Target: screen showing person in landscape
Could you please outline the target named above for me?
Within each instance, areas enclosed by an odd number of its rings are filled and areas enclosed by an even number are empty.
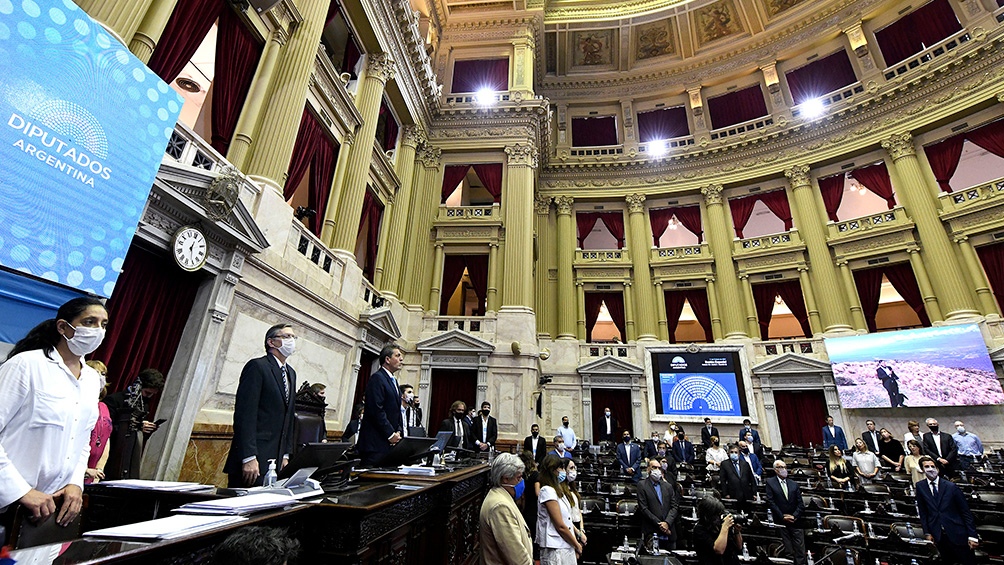
[[[827,339],[825,343],[841,403],[844,408],[915,407],[928,406],[986,405],[1004,403],[1004,393],[998,380],[984,340],[978,325],[937,327]]]
[[[657,401],[657,412],[666,415],[691,416],[742,416],[747,414],[745,394],[737,353],[733,351],[720,352],[680,353],[652,353],[654,387]]]

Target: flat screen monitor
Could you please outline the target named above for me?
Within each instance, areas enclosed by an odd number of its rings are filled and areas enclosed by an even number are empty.
[[[433,445],[437,442],[438,438],[410,437],[405,437],[400,440],[385,456],[380,459],[374,467],[384,468],[395,467],[412,463],[420,459],[428,454]]]
[[[323,471],[335,466],[352,444],[345,442],[337,443],[308,443],[295,454],[289,462],[278,474],[278,479],[284,479],[293,475],[301,468],[316,467],[317,471],[311,474],[323,474]]]
[[[709,351],[705,352],[652,352],[652,375],[658,414],[678,416],[713,417],[749,415],[741,366],[737,351]]]
[[[435,442],[430,449],[430,451],[437,451],[441,453],[445,450],[447,444],[454,434],[454,431],[441,431],[437,433],[435,438]]]
[[[877,333],[855,336],[824,339],[841,404],[845,409],[1004,404],[1004,395],[979,326],[974,324],[968,324]]]

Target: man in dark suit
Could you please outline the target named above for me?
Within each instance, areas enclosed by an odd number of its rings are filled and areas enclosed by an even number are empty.
[[[395,344],[388,344],[381,350],[379,360],[381,367],[371,375],[366,387],[365,398],[365,426],[361,426],[357,446],[363,466],[372,465],[389,452],[393,446],[399,442],[403,434],[400,386],[393,375],[402,367],[404,358],[403,351]]]
[[[622,473],[628,476],[630,482],[638,483],[642,454],[641,450],[638,445],[631,443],[631,436],[629,431],[625,430],[622,436],[622,443],[618,444],[616,457]]]
[[[450,431],[454,433],[446,446],[470,450],[474,450],[474,442],[473,433],[466,414],[466,405],[463,401],[457,400],[451,405],[450,416],[443,420],[440,425],[439,431]]]
[[[833,416],[827,415],[826,420],[826,424],[822,429],[824,439],[823,444],[824,449],[828,449],[832,445],[836,445],[843,451],[847,451],[847,443],[845,435],[841,427],[834,424]]]
[[[277,324],[267,330],[264,343],[266,355],[247,362],[242,370],[236,394],[233,418],[233,436],[224,471],[228,476],[228,486],[232,488],[261,486],[270,460],[275,459],[277,471],[287,463],[293,447],[294,408],[296,384],[296,372],[285,362],[295,351],[297,336],[289,324]]]
[[[721,438],[717,428],[713,426],[710,418],[706,417],[704,421],[705,424],[701,431],[702,444],[703,444],[705,448],[710,448],[712,444],[711,437],[714,436]]]
[[[475,419],[471,429],[475,448],[481,451],[486,451],[491,447],[496,445],[498,434],[497,419],[489,415],[491,407],[489,402],[486,401],[481,404],[481,409],[478,415]]]
[[[758,443],[762,442],[760,436],[757,430],[752,428],[751,420],[747,418],[743,420],[743,428],[740,429],[738,436],[738,440],[743,441],[748,441],[746,435],[752,435],[754,442]]]
[[[960,563],[967,565],[975,563],[974,549],[979,543],[973,517],[963,494],[957,486],[949,481],[940,479],[937,465],[934,459],[925,455],[918,460],[927,478],[916,483],[915,488],[920,519],[927,540],[932,541],[937,545],[943,563]]]
[[[775,523],[782,526],[780,530],[781,537],[787,556],[792,559],[795,565],[806,565],[807,557],[804,538],[804,532],[798,524],[804,510],[804,504],[798,483],[791,479],[787,478],[788,472],[785,462],[781,459],[777,459],[774,464],[775,477],[768,478],[766,482],[766,496],[769,510],[772,514]]]
[[[933,418],[929,418],[925,421],[930,431],[923,434],[922,446],[925,454],[931,456],[937,463],[941,471],[951,477],[955,472],[958,466],[958,452],[956,443],[950,434],[940,432],[938,421]]]
[[[539,466],[546,455],[546,442],[544,438],[539,435],[539,425],[535,423],[531,427],[531,435],[526,437],[523,444],[523,450],[531,452],[534,459]]]
[[[615,417],[613,417],[610,408],[606,407],[604,410],[604,416],[600,420],[598,424],[598,430],[597,443],[600,441],[610,441],[615,442],[617,441],[618,427],[618,423]]]
[[[695,460],[695,449],[693,444],[686,436],[683,432],[678,432],[676,441],[673,444],[673,456],[678,464],[686,463],[689,464],[693,464]]]
[[[869,450],[878,455],[879,442],[881,438],[874,421],[869,418],[866,422],[866,431],[862,432],[862,438]]]
[[[900,393],[899,384],[899,378],[889,363],[883,360],[878,360],[876,371],[877,376],[886,390],[890,401],[891,407],[901,407],[905,406],[904,401],[906,397]]]
[[[358,439],[357,435],[362,421],[364,410],[364,405],[361,402],[353,407],[353,416],[344,430],[340,441],[345,442],[351,442],[356,443]]]
[[[740,457],[738,445],[732,444],[729,448],[730,459],[722,462],[720,466],[720,491],[723,497],[737,500],[739,508],[748,512],[752,509],[749,503],[754,497],[756,486],[753,472],[749,464]]]
[[[638,512],[640,516],[643,539],[646,543],[653,535],[659,535],[659,549],[674,550],[677,538],[677,529],[675,523],[678,514],[679,502],[676,486],[673,482],[664,479],[662,467],[657,459],[650,459],[648,465],[648,479],[640,482],[637,489]]]

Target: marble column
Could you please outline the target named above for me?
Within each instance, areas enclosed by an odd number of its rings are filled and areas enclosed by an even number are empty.
[[[153,0],[148,3],[148,7],[134,33],[129,40],[129,50],[144,63],[148,63],[175,8],[177,0]]]
[[[928,185],[927,179],[920,169],[912,136],[908,133],[900,133],[888,138],[880,143],[892,158],[895,169],[902,180],[901,186],[896,186],[896,191],[908,215],[914,220],[922,247],[921,254],[924,264],[937,265],[937,269],[929,269],[935,294],[939,303],[947,312],[946,320],[966,319],[980,316],[971,291],[963,274],[963,268],[952,243],[938,214],[938,203],[934,195],[935,191]]]
[[[237,122],[234,135],[228,150],[226,157],[234,166],[243,171],[246,164],[246,160],[255,138],[256,130],[269,89],[271,85],[281,47],[286,44],[287,38],[284,28],[278,28],[271,33],[267,41],[253,79],[244,105]],[[346,150],[344,140],[340,150]]]
[[[535,306],[538,335],[550,337],[554,336],[554,321],[556,314],[556,305],[548,300],[548,267],[552,262],[554,243],[554,235],[550,227],[550,220],[551,198],[539,195],[534,198],[535,218],[535,232],[537,236],[538,257],[534,265],[535,283]]]
[[[441,296],[443,291],[449,292],[450,289],[442,289],[442,283],[445,257],[444,256],[444,243],[436,241],[435,246],[432,275],[432,281],[429,296],[429,301],[426,310],[437,314],[446,315],[440,311]]]
[[[144,15],[150,7],[152,0],[77,0],[76,4],[95,20],[103,23],[120,37],[127,46],[129,44]]]
[[[250,156],[246,158],[245,173],[267,179],[277,188],[283,187],[305,105],[306,95],[328,4],[320,0],[306,0],[298,5],[303,17],[303,21],[281,49],[267,96],[267,102],[256,130],[249,124],[252,131],[262,132],[250,147]]]
[[[767,340],[768,336],[763,335],[758,321],[756,309],[752,291],[752,286],[747,273],[740,272],[738,276],[741,282],[743,303],[746,315],[747,329],[749,336],[755,339],[760,339]]]
[[[854,327],[857,332],[867,332],[868,328],[852,273],[847,261],[844,259],[838,259],[837,264],[843,280],[844,288],[846,294],[849,300],[849,306]]]
[[[575,230],[571,216],[573,201],[573,197],[561,195],[554,198],[557,212],[558,305],[558,332],[557,339],[576,339],[576,327],[578,307],[574,277],[574,258],[576,246]]]
[[[486,304],[486,312],[497,312],[499,308],[499,304],[498,283],[500,264],[498,257],[499,243],[496,238],[489,243],[489,263],[488,284]]]
[[[502,295],[502,309],[508,307],[523,310],[532,311],[533,303],[532,297],[533,289],[531,278],[533,270],[533,212],[534,170],[537,166],[536,148],[532,144],[516,143],[505,147],[507,158],[507,183],[504,200],[506,229],[506,251],[504,255],[504,265]]]
[[[336,217],[331,247],[353,255],[358,237],[359,224],[372,160],[379,111],[386,84],[395,74],[394,63],[386,53],[367,55],[365,76],[354,99],[362,120],[353,145],[348,157],[345,180],[342,187],[340,202]]]
[[[626,335],[621,336],[624,342],[636,341],[638,338],[635,317],[635,294],[634,287],[630,281],[625,281],[622,297],[624,302],[625,320],[625,327]]]
[[[535,32],[533,26],[527,26],[520,29],[513,40],[513,77],[511,90],[517,91],[532,92],[534,83],[535,41]]]
[[[800,284],[806,308],[812,335],[817,335],[821,333],[821,328],[819,312],[808,273],[808,268],[804,265],[798,265],[798,271]],[[849,325],[847,330],[850,330]]]
[[[839,279],[827,241],[826,222],[819,212],[819,206],[816,201],[818,190],[814,190],[809,176],[809,166],[797,165],[783,171],[789,181],[790,193],[799,221],[798,230],[805,242],[811,268],[802,282],[803,292],[807,297],[812,288],[818,290],[819,308],[817,324],[822,326],[822,331],[828,333],[851,331],[850,313],[840,286]]]
[[[584,342],[588,339],[585,322],[585,313],[584,284],[580,281],[576,281],[575,285],[576,287],[577,314],[576,331],[578,341]]]
[[[715,284],[725,339],[736,339],[750,337],[744,317],[745,306],[732,256],[733,234],[728,223],[724,210],[722,193],[723,187],[719,184],[712,184],[702,188],[708,223],[707,240],[714,258],[717,286]]]
[[[712,336],[715,341],[724,339],[723,327],[715,287],[715,276],[709,276],[704,278],[707,284],[706,291],[708,300],[712,326]]]
[[[428,271],[432,256],[430,235],[440,199],[439,192],[436,188],[436,180],[441,177],[441,148],[425,144],[418,150],[418,158],[421,163],[420,176],[416,176],[415,196],[409,220],[409,227],[405,244],[406,254],[400,282],[402,296],[408,304],[422,304],[428,296],[430,278]]]
[[[661,283],[653,282],[657,308],[658,337],[660,341],[670,341],[670,337],[669,333],[664,290]]]
[[[978,256],[967,236],[960,234],[953,237],[960,250],[962,257],[974,285],[979,302],[982,314],[986,316],[992,314],[1001,315],[982,267]]]
[[[627,196],[629,219],[629,249],[631,254],[635,286],[635,306],[634,315],[638,340],[657,340],[657,320],[650,265],[650,251],[652,239],[644,207],[645,195],[636,193]]]
[[[378,269],[375,274],[374,286],[389,295],[398,296],[400,274],[402,270],[405,237],[407,230],[408,216],[412,213],[411,198],[414,181],[416,150],[423,140],[423,133],[417,126],[409,125],[403,128],[400,145],[396,157],[395,168],[401,183],[397,193],[394,211],[382,232],[387,232],[386,253],[383,263],[378,261]]]
[[[344,185],[348,156],[351,152],[355,141],[354,132],[347,132],[341,141],[334,171],[328,199],[326,204],[320,237],[321,241],[330,248],[333,237],[337,213],[340,203],[341,189]]]
[[[934,293],[926,268],[920,256],[919,248],[915,247],[907,248],[910,264],[914,273],[924,304],[925,310],[932,323],[943,321],[943,318],[937,298]]]

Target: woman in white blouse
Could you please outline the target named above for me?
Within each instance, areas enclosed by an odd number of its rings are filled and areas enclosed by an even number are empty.
[[[706,460],[708,464],[708,469],[713,472],[718,473],[720,464],[729,458],[728,452],[724,449],[720,447],[720,440],[718,436],[711,436],[712,447],[708,448],[705,453]]]
[[[852,456],[854,465],[860,484],[868,484],[873,482],[878,476],[880,468],[880,462],[876,454],[870,451],[864,441],[860,438],[855,440],[855,450]]]
[[[18,501],[39,521],[48,518],[57,509],[56,500],[61,501],[57,523],[64,526],[71,523],[81,511],[83,482],[90,449],[90,434],[98,415],[98,397],[101,386],[101,376],[85,363],[83,357],[95,351],[103,340],[108,319],[107,311],[99,299],[92,297],[79,297],[64,304],[57,310],[57,317],[43,322],[31,330],[25,338],[17,342],[0,368],[0,515]]]
[[[569,488],[566,482],[567,477],[566,468],[568,460],[549,453],[541,463],[539,482],[541,486],[538,501],[538,509],[536,542],[540,547],[540,565],[575,565],[577,557],[581,554],[582,548],[573,531]]]

